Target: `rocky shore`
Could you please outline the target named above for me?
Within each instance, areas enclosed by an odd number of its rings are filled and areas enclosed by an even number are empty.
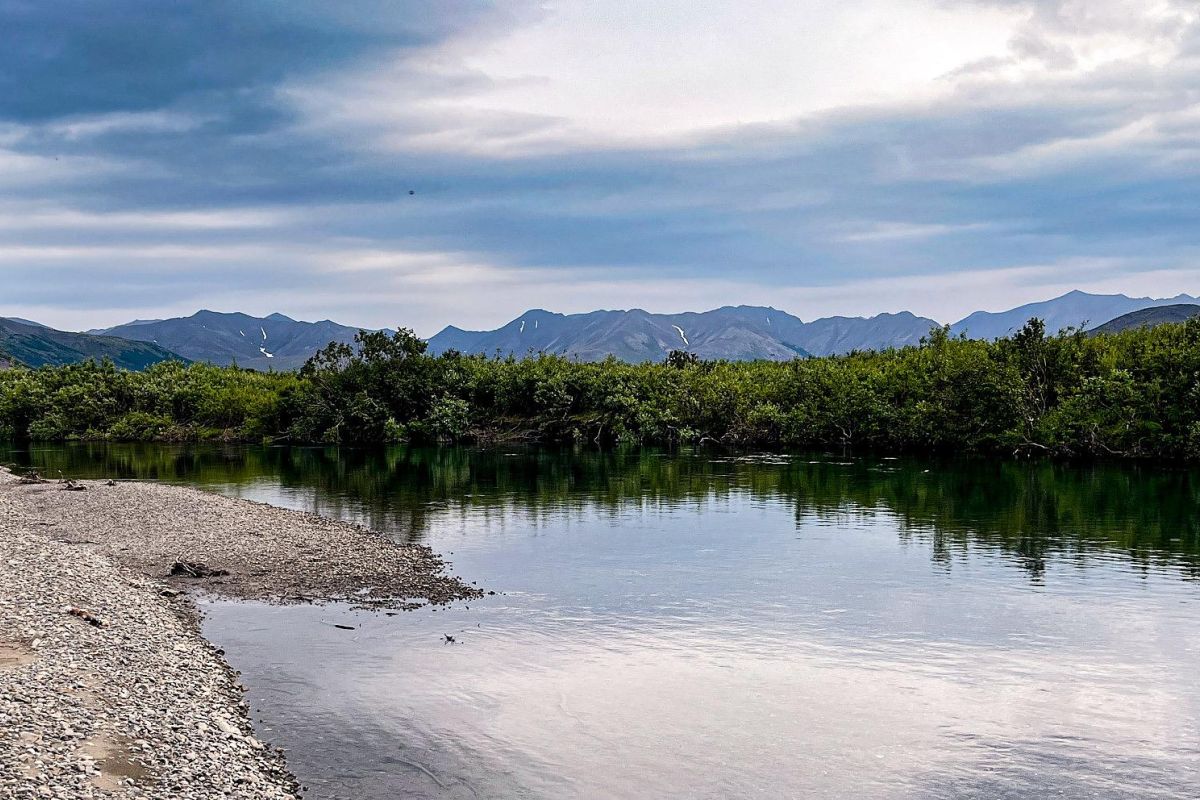
[[[282,798],[302,796],[280,753],[254,737],[238,680],[218,651],[201,637],[186,588],[196,586],[233,597],[307,603],[346,598],[382,607],[405,607],[417,602],[444,602],[478,595],[479,591],[444,573],[444,564],[428,549],[399,546],[364,529],[316,517],[183,488],[144,483],[88,483],[83,490],[68,491],[61,483],[20,484],[15,476],[0,471],[0,798]]]

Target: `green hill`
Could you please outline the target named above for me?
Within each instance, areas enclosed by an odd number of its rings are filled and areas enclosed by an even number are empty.
[[[1190,304],[1175,304],[1163,306],[1145,308],[1122,315],[1090,331],[1091,335],[1106,334],[1113,334],[1132,329],[1150,327],[1168,323],[1180,323],[1200,314],[1200,305]]]
[[[118,367],[133,370],[140,370],[164,360],[184,360],[179,356],[155,344],[132,341],[112,336],[101,336],[56,330],[28,322],[0,317],[0,368],[17,363],[32,367],[65,365],[90,360],[110,359]]]

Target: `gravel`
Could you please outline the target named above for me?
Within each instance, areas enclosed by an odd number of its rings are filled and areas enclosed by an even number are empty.
[[[53,540],[84,545],[148,576],[167,579],[180,588],[202,588],[226,596],[282,602],[350,600],[364,605],[406,607],[425,602],[440,604],[478,596],[481,592],[445,572],[445,563],[426,546],[398,544],[363,527],[295,511],[178,486],[144,482],[85,482],[85,491],[65,491],[59,482],[21,486],[11,475],[1,475],[0,496],[18,500],[32,522]],[[193,578],[194,570],[175,567],[176,563],[200,567],[209,577]]]
[[[479,591],[444,573],[444,563],[425,547],[400,546],[361,528],[309,515],[177,487],[143,483],[87,483],[83,491],[63,491],[60,483],[21,485],[14,476],[0,471],[0,798],[293,798],[301,794],[281,752],[255,738],[240,684],[218,650],[200,636],[195,609],[182,588],[194,587],[234,597],[288,602],[344,599],[386,607],[409,607],[416,601],[439,603],[477,596]],[[190,565],[181,575],[167,577],[180,562]]]

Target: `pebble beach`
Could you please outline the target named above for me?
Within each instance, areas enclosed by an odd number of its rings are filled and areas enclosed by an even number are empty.
[[[238,678],[215,648],[201,636],[189,594],[199,590],[229,597],[283,602],[316,602],[349,598],[385,609],[477,597],[480,591],[447,574],[443,562],[426,548],[401,546],[362,528],[305,514],[183,488],[150,483],[88,483],[75,491],[58,482],[22,483],[11,473],[0,472],[0,798],[302,798],[303,790],[288,771],[284,754],[254,735]]]

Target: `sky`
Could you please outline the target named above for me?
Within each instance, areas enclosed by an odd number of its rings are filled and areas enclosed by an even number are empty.
[[[999,310],[1075,289],[1156,296],[1200,291],[1200,5],[1192,0],[601,0],[490,3],[477,0],[174,0],[0,0],[0,313],[76,330],[210,309],[436,332],[444,325],[491,329],[534,307],[569,313],[610,307],[675,312],[739,303],[772,305],[804,318],[908,310],[949,323],[976,309]]]

